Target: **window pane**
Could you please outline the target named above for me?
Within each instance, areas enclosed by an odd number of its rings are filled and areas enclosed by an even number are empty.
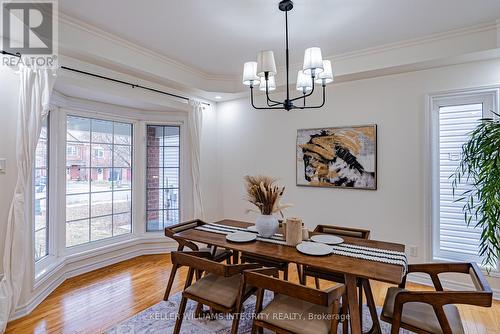
[[[112,167],[113,163],[113,145],[103,144],[91,144],[91,161],[92,167]]]
[[[165,147],[164,150],[164,166],[167,167],[179,167],[179,148],[177,147]]]
[[[40,259],[47,255],[47,230],[48,229],[45,228],[35,231],[34,249],[35,251],[35,261]]]
[[[82,195],[66,195],[66,220],[69,221],[83,219],[89,217],[89,194],[84,194]]]
[[[132,155],[132,151],[131,146],[114,145],[114,167],[127,167],[127,168],[131,167]]]
[[[116,214],[116,213],[131,212],[132,210],[131,206],[132,200],[131,191],[115,191],[114,193],[113,206],[113,213]]]
[[[119,123],[115,122],[114,125],[114,144],[119,144],[132,145],[132,126],[131,124],[123,123]]]
[[[163,177],[164,187],[167,188],[178,188],[179,186],[179,169],[177,168],[165,168],[163,171],[164,175]]]
[[[87,219],[86,220],[82,220],[71,222],[66,223],[66,246],[69,247],[89,242],[89,220]]]
[[[67,169],[67,247],[110,237],[116,234],[130,233],[132,212],[131,202],[132,176],[132,124],[72,116],[68,116]],[[121,225],[114,228],[113,214],[126,213],[125,215],[118,215],[121,220]],[[85,235],[81,234],[86,226],[87,231]],[[89,192],[85,194],[77,194],[81,192]]]
[[[147,150],[147,163],[148,167],[163,167],[163,147],[158,147],[154,146],[152,147],[148,147]]]
[[[76,168],[68,167],[66,169],[66,194],[72,194],[85,193],[89,192],[89,168],[82,168],[74,167]]]
[[[91,120],[92,124],[92,143],[113,143],[113,122],[101,120],[93,119]]]
[[[47,195],[46,189],[40,191],[35,193],[34,213],[35,215],[35,230],[38,230],[47,226],[47,210],[48,206]],[[39,186],[35,191],[41,190]]]
[[[162,189],[148,189],[147,192],[147,199],[148,197],[147,206],[147,210],[162,210],[163,208],[163,201],[164,203],[163,196],[164,190]]]
[[[179,211],[177,210],[165,210],[164,213],[164,225],[165,227],[177,224],[179,223]]]
[[[479,242],[481,234],[481,229],[472,227],[475,225],[473,220],[469,228],[464,221],[463,208],[464,203],[455,201],[464,191],[471,189],[471,185],[465,182],[461,183],[455,191],[457,196],[453,195],[452,179],[450,177],[460,164],[463,144],[468,140],[470,134],[479,123],[483,113],[483,104],[461,104],[461,105],[441,107],[439,111],[439,199],[440,213],[439,250],[442,255],[459,260],[476,260],[480,262],[478,255],[479,251]]]
[[[158,231],[163,229],[163,221],[162,223],[163,215],[163,211],[150,211],[148,212],[147,213],[147,231]]]
[[[131,233],[131,213],[127,213],[123,214],[113,215],[113,235],[120,235],[124,234]]]
[[[147,171],[147,187],[148,189],[153,188],[158,188],[162,187],[163,183],[162,182],[163,179],[162,174],[163,169],[157,168],[148,168]]]
[[[90,142],[90,119],[86,118],[83,118],[75,116],[67,116],[67,141],[86,142]]]
[[[146,188],[146,206],[148,211],[147,226],[147,231],[161,230],[163,227],[163,220],[166,219],[164,224],[171,224],[179,221],[179,170],[180,158],[179,154],[180,150],[180,126],[169,126],[153,125],[147,127],[147,168],[146,177],[147,181]],[[170,210],[166,211],[160,212],[160,210]]]
[[[112,216],[105,216],[107,217],[93,218],[91,220],[91,241],[93,241],[107,238],[112,237]]]
[[[39,139],[38,143],[37,144],[35,158],[35,163],[37,168],[43,168],[47,167],[48,160],[47,153],[48,155],[47,144],[47,140],[45,139]]]
[[[147,126],[147,145],[150,146],[162,146],[163,144],[163,126]]]
[[[90,167],[90,144],[86,143],[68,142],[66,146],[66,166],[68,167],[75,168]]]
[[[113,186],[112,181],[112,168],[91,168],[91,191],[96,192],[111,191]]]
[[[91,193],[91,217],[96,217],[106,215],[111,215],[113,210],[112,206],[113,200],[113,196],[112,192],[106,192],[102,193]]]
[[[177,126],[168,126],[165,128],[164,145],[167,146],[179,146],[180,130],[181,129]]]
[[[115,190],[122,190],[131,189],[132,185],[132,172],[131,168],[117,168],[113,169],[112,173],[113,186]]]
[[[164,201],[165,199],[164,205],[164,209],[178,209],[179,207],[179,194],[178,189],[165,189],[164,192]]]

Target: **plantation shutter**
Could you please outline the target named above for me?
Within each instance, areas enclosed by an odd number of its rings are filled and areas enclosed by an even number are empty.
[[[470,134],[478,124],[483,116],[483,103],[472,103],[468,104],[439,107],[439,255],[446,259],[464,261],[472,261],[481,262],[478,255],[481,229],[475,227],[475,220],[472,221],[469,227],[466,225],[463,210],[464,201],[455,202],[465,190],[471,189],[470,182],[463,180],[453,195],[451,176],[459,165],[461,158],[462,146],[468,139]]]

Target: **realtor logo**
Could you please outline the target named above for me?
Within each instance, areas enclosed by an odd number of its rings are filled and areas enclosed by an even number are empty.
[[[43,2],[23,2],[2,2],[2,22],[3,50],[7,51],[14,54],[19,53],[23,55],[52,55],[54,52],[54,33],[57,29],[54,29],[54,3],[49,1]]]

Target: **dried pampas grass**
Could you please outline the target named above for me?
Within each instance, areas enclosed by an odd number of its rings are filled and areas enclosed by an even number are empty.
[[[266,176],[252,176],[246,175],[244,179],[246,183],[246,189],[247,195],[246,200],[257,207],[259,211],[251,209],[247,210],[247,212],[253,211],[255,212],[259,212],[264,215],[270,215],[279,212],[283,216],[282,210],[291,206],[290,204],[280,204],[280,200],[283,195],[285,188],[275,185],[276,179]]]

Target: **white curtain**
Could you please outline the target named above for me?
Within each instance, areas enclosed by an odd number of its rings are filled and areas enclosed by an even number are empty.
[[[16,186],[7,221],[3,261],[4,275],[0,283],[0,332],[3,333],[11,313],[16,307],[21,295],[26,265],[33,258],[25,251],[33,248],[30,246],[32,232],[29,228],[30,224],[26,217],[26,193],[31,182],[32,168],[37,143],[41,130],[41,125],[49,110],[49,102],[55,79],[55,70],[38,68],[27,65],[20,65],[19,111],[16,143],[17,151],[17,164],[18,174]]]
[[[204,219],[204,212],[200,181],[201,137],[202,133],[203,111],[205,107],[200,101],[190,100],[191,109],[188,116],[188,122],[190,138],[191,164],[191,173],[193,185],[193,219]]]

